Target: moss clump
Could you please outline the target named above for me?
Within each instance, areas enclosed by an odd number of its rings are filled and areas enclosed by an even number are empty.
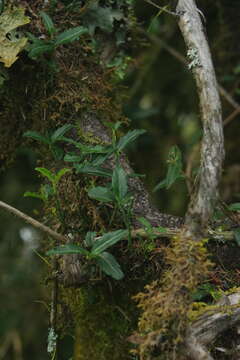
[[[157,359],[171,359],[179,353],[180,346],[188,321],[188,313],[193,301],[191,295],[201,281],[207,277],[211,266],[205,246],[205,241],[197,242],[186,238],[183,233],[178,237],[174,237],[170,247],[166,248],[165,253],[166,261],[168,268],[164,273],[161,281],[156,281],[146,287],[146,292],[138,294],[136,298],[139,302],[139,306],[143,311],[139,323],[140,337],[141,335],[140,355],[141,359],[150,359],[153,351],[159,353]]]
[[[95,360],[126,360],[131,358],[129,354],[129,343],[125,340],[132,332],[137,320],[137,313],[135,304],[131,300],[135,286],[130,282],[127,287],[117,284],[111,284],[106,282],[105,284],[102,283],[93,287],[87,287],[79,289],[64,289],[61,297],[66,305],[70,308],[75,329],[75,337],[74,360],[84,360],[88,359]]]

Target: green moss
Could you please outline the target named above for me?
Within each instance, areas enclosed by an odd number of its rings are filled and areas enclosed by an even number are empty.
[[[74,360],[84,360],[88,359],[95,360],[123,360],[130,359],[129,351],[130,347],[126,339],[132,332],[137,320],[137,313],[135,305],[131,300],[132,290],[132,284],[128,284],[130,290],[125,287],[113,284],[112,288],[107,284],[97,285],[93,287],[71,290],[65,290],[63,296],[64,300],[70,308],[72,314],[75,327],[75,338]]]

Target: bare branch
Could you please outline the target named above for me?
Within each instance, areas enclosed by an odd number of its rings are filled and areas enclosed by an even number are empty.
[[[69,240],[66,237],[54,231],[53,230],[34,219],[24,213],[9,205],[1,201],[0,202],[0,208],[11,214],[16,216],[21,219],[25,222],[31,225],[40,231],[62,243],[67,243],[65,242]]]

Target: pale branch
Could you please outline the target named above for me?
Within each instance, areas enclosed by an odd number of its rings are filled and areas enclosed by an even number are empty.
[[[222,171],[222,166],[224,155],[224,146],[221,105],[220,101],[215,73],[209,48],[197,6],[194,0],[179,0],[177,6],[176,10],[179,16],[179,26],[185,42],[189,59],[189,67],[193,72],[197,87],[200,103],[201,119],[203,127],[203,133],[201,153],[201,160],[199,176],[199,183],[191,199],[189,207],[186,216],[186,222],[192,232],[198,233],[200,229],[205,227],[213,211],[214,205],[218,197],[218,186]]]
[[[236,292],[228,295],[224,295],[216,305],[211,309],[211,307],[201,316],[189,326],[186,333],[185,344],[186,348],[185,351],[187,355],[191,358],[195,360],[214,360],[207,349],[207,345],[212,344],[217,337],[226,330],[235,326],[240,322],[240,292]]]
[[[66,238],[66,237],[54,231],[45,225],[41,223],[29,216],[15,208],[9,205],[2,201],[0,201],[0,209],[2,209],[11,214],[21,219],[46,235],[51,237],[56,240],[61,242],[62,243],[67,243],[65,242],[70,240]]]

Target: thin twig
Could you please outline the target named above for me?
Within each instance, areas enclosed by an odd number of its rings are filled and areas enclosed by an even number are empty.
[[[16,216],[40,231],[62,243],[66,243],[67,239],[66,237],[56,232],[29,216],[15,208],[7,204],[2,201],[0,201],[0,208],[11,214]]]
[[[157,4],[156,5],[153,1],[149,0],[146,0],[144,1],[152,5],[158,9],[162,11],[167,13],[167,14],[175,16],[175,17],[178,16],[176,13],[166,9],[166,7],[162,7]]]
[[[138,30],[143,33],[146,37],[154,43],[159,45],[159,44],[163,47],[174,57],[180,62],[186,66],[188,65],[188,61],[187,60],[180,52],[164,42],[164,41],[151,34],[147,33],[141,29]],[[232,114],[231,114],[224,120],[223,125],[224,126],[228,125],[240,112],[240,104],[234,100],[234,99],[226,90],[223,86],[218,83],[218,89],[221,95],[235,110]]]

